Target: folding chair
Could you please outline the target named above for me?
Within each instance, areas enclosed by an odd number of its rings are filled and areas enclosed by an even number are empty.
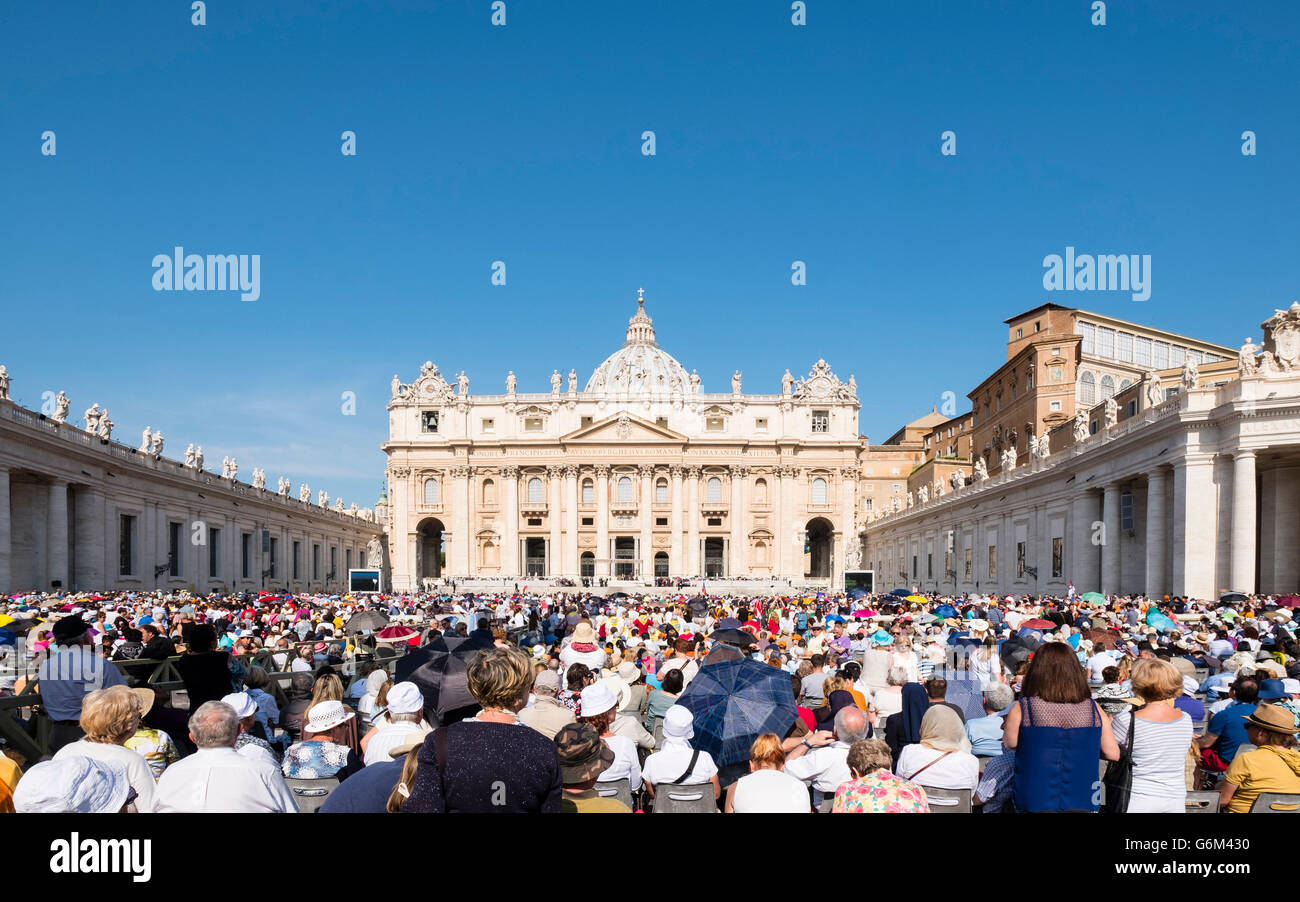
[[[1250,813],[1300,813],[1300,793],[1261,792],[1250,809]]]
[[[337,777],[307,779],[285,778],[286,782],[298,806],[300,813],[315,813],[321,808],[332,792],[340,784]]]
[[[665,784],[655,786],[652,813],[718,813],[718,808],[713,793],[712,783],[692,784]]]
[[[629,809],[635,810],[630,783],[627,777],[619,780],[606,782],[596,782],[595,790],[599,796],[615,798],[627,805]]]
[[[1187,791],[1185,805],[1185,813],[1218,813],[1220,809],[1220,794],[1216,791]]]
[[[971,813],[973,792],[969,789],[955,790],[927,786],[920,784],[926,793],[932,813]]]

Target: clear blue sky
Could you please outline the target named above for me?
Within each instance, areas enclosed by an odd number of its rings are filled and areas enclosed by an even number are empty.
[[[211,466],[233,453],[247,478],[255,466],[369,505],[382,476],[389,379],[412,380],[430,357],[448,374],[467,369],[472,391],[499,392],[510,368],[524,391],[548,390],[552,368],[587,375],[618,346],[642,286],[662,344],[716,392],[739,367],[749,391],[777,391],[785,367],[802,376],[820,356],[860,386],[862,431],[879,441],[953,391],[961,398],[1005,358],[1003,318],[1051,299],[1237,346],[1274,309],[1300,298],[1295,272],[1300,231],[1300,4],[1109,3],[1107,26],[1091,26],[1088,0],[898,2],[809,0],[807,27],[792,27],[789,2],[507,0],[507,27],[490,26],[490,2],[209,2],[206,27],[192,27],[188,3],[78,1],[0,6],[0,359],[13,373],[15,398],[38,408],[42,391],[67,390],[77,415],[94,401],[109,407],[121,438],[134,443],[146,424],[165,431],[170,452],[199,441]],[[243,304],[235,293],[153,292],[151,259],[178,244],[193,252],[261,254],[261,300]],[[1041,259],[1070,245],[1082,252],[1152,254],[1153,297],[1137,304],[1125,293],[1046,293]],[[491,261],[506,261],[508,285],[490,285]],[[57,157],[41,156],[41,132],[56,131]],[[939,154],[942,131],[957,133],[957,156]],[[793,260],[807,262],[807,286],[790,285]],[[1240,134],[1257,132],[1258,156],[1242,156]],[[340,154],[342,131],[356,131],[358,155]],[[641,155],[643,130],[657,132],[657,156]],[[341,415],[342,392],[356,392],[356,416]]]

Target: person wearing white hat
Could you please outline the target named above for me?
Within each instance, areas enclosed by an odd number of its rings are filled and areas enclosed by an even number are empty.
[[[251,732],[256,722],[258,706],[251,696],[246,692],[226,694],[220,701],[234,709],[239,719],[240,732],[235,745],[236,750],[242,755],[261,758],[273,765],[278,766],[278,759],[271,745],[265,740]]]
[[[356,715],[337,700],[321,701],[312,707],[303,728],[303,740],[291,746],[286,753],[282,766],[283,776],[299,779],[317,779],[335,776],[342,781],[365,765],[346,743],[347,724]]]
[[[389,689],[387,697],[387,722],[385,726],[368,734],[364,754],[364,762],[366,766],[391,761],[391,750],[416,738],[423,739],[432,729],[424,718],[424,697],[417,685],[411,682],[405,681],[393,684]]]
[[[167,768],[159,779],[153,810],[160,813],[296,813],[297,805],[278,767],[260,758],[245,757],[234,749],[239,732],[239,717],[231,706],[217,700],[201,705],[189,718],[189,734],[198,751]]]
[[[61,814],[102,814],[134,811],[135,794],[129,782],[126,768],[121,762],[73,756],[62,759],[37,763],[28,769],[13,791],[14,810],[18,813]]]
[[[655,794],[654,784],[692,784],[712,783],[714,799],[720,797],[721,791],[717,767],[709,753],[692,747],[689,741],[694,737],[693,722],[693,712],[678,703],[670,707],[664,719],[662,749],[649,756],[642,769],[642,777],[651,796]]]
[[[618,699],[606,683],[599,681],[585,688],[581,692],[579,723],[586,723],[595,728],[603,740],[615,754],[615,762],[602,776],[602,781],[611,782],[626,778],[633,792],[640,790],[642,783],[641,770],[635,743],[627,737],[614,734],[611,728],[617,713]]]

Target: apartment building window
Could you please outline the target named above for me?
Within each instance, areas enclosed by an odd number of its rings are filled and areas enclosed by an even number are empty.
[[[1019,327],[1016,331],[1016,338],[1019,339],[1023,338],[1023,329]]]
[[[1133,494],[1130,492],[1123,492],[1120,496],[1120,524],[1122,530],[1130,531],[1134,529],[1134,515]]]
[[[1049,408],[1051,412],[1059,412],[1062,410],[1062,406],[1061,401],[1050,401],[1049,404]]]

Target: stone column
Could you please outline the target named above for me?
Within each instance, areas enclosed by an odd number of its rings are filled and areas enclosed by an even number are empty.
[[[1273,532],[1274,548],[1274,592],[1281,594],[1295,593],[1300,587],[1300,561],[1295,553],[1300,540],[1300,467],[1282,467],[1275,470],[1276,501],[1274,507],[1275,515]]]
[[[596,481],[595,488],[597,505],[596,524],[597,533],[596,544],[596,564],[595,573],[597,577],[609,577],[611,573],[611,559],[612,555],[608,531],[609,523],[609,465],[598,463],[595,467]]]
[[[1073,581],[1077,594],[1099,590],[1099,547],[1093,544],[1093,525],[1098,519],[1099,495],[1093,490],[1081,489],[1073,500],[1071,512],[1071,553],[1066,562],[1067,581]]]
[[[9,469],[0,466],[0,594],[15,591],[17,587],[12,584],[11,551],[12,523],[11,518],[11,495]]]
[[[674,463],[670,468],[671,483],[670,488],[672,505],[670,523],[671,533],[669,574],[673,577],[683,576],[685,569],[682,554],[682,516],[683,466]]]
[[[564,467],[565,485],[565,526],[564,551],[563,555],[565,576],[576,580],[579,576],[578,541],[578,469],[576,465],[570,464]]]
[[[502,477],[504,481],[504,502],[502,512],[503,527],[502,548],[502,573],[509,577],[516,578],[522,575],[519,541],[519,468],[515,466],[508,466],[502,469]]]
[[[832,575],[833,579],[832,588],[837,591],[842,587],[844,572],[847,568],[847,557],[850,549],[861,545],[856,526],[856,492],[858,471],[856,466],[843,466],[841,470],[841,504],[840,529],[842,540],[833,563]],[[943,553],[936,545],[935,553],[938,560],[937,570],[943,570]],[[941,581],[946,575],[940,572],[936,578]]]
[[[1216,500],[1212,478],[1213,456],[1209,454],[1189,454],[1174,463],[1173,505],[1169,515],[1173,525],[1172,558],[1172,594],[1206,599],[1215,597],[1214,556],[1216,541]]]
[[[104,546],[109,542],[108,535],[103,532],[105,499],[101,490],[90,486],[76,488],[74,496],[74,511],[71,520],[73,543],[76,553],[70,575],[76,588],[87,589],[109,586],[108,573],[104,568]],[[194,580],[196,586],[203,587],[204,583]],[[207,560],[205,556],[202,563],[206,567]],[[206,577],[206,569],[200,574]],[[206,545],[201,548],[206,554]]]
[[[1166,495],[1168,480],[1168,471],[1159,467],[1148,474],[1146,522],[1146,560],[1145,593],[1150,599],[1163,597],[1168,586],[1166,575],[1166,565],[1168,541],[1168,525]]]
[[[561,479],[564,469],[558,465],[550,465],[546,470],[549,482],[548,520],[550,536],[547,551],[547,577],[557,577],[564,575],[561,563],[558,559],[561,553],[562,543],[562,522]]]
[[[1120,483],[1116,481],[1105,484],[1103,492],[1104,541],[1100,548],[1102,576],[1100,591],[1105,595],[1120,593],[1120,555],[1121,533],[1120,504]]]
[[[1256,553],[1256,452],[1252,450],[1241,450],[1233,455],[1230,555],[1231,589],[1249,594],[1255,591],[1256,585],[1255,561]]]
[[[729,470],[731,485],[729,554],[727,558],[728,578],[745,575],[747,568],[745,563],[746,553],[745,528],[745,490],[748,471],[745,466],[732,466]]]
[[[643,465],[638,466],[638,474],[640,478],[639,517],[640,532],[639,553],[641,579],[653,578],[653,555],[652,526],[653,478],[654,470],[653,465]]]
[[[470,521],[469,510],[466,502],[469,494],[469,485],[470,467],[458,466],[451,469],[452,484],[450,498],[453,506],[452,515],[452,538],[448,548],[447,563],[450,574],[458,578],[464,578],[470,576]],[[416,577],[417,586],[420,574],[417,570]]]
[[[785,563],[786,559],[785,550],[788,527],[785,519],[786,511],[783,495],[783,467],[778,465],[773,468],[772,475],[773,523],[772,571],[775,578],[785,578],[787,574]]]
[[[48,536],[49,550],[46,583],[42,588],[48,591],[56,580],[64,590],[70,589],[69,562],[68,483],[64,480],[55,479],[49,487],[48,526]]]
[[[700,516],[699,482],[701,474],[701,466],[687,466],[686,471],[687,481],[686,485],[687,501],[687,547],[688,559],[686,568],[688,576],[695,577],[701,574],[701,550],[699,530]]]

